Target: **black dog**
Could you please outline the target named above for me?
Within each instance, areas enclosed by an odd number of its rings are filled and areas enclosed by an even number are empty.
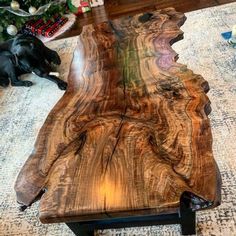
[[[11,86],[26,86],[28,87],[34,84],[30,81],[23,81],[19,80],[18,76],[28,73],[34,73],[39,76],[50,80],[56,83],[61,90],[65,90],[67,87],[67,83],[55,76],[49,74],[52,70],[51,63],[59,65],[61,62],[60,58],[57,52],[52,50],[48,48],[37,38],[33,36],[29,35],[19,35],[12,39],[0,44],[0,86],[7,87],[11,81]]]

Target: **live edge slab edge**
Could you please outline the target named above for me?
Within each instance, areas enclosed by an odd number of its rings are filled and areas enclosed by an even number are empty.
[[[17,201],[27,207],[40,198],[40,220],[44,223],[81,221],[132,216],[166,214],[179,211],[181,197],[185,192],[190,200],[189,206],[193,211],[211,208],[220,204],[220,175],[212,153],[212,135],[208,116],[210,112],[210,102],[206,94],[209,89],[208,83],[200,75],[196,75],[184,65],[177,63],[177,55],[170,46],[184,35],[180,28],[186,19],[184,14],[176,12],[172,7],[162,10],[121,18],[95,25],[85,26],[78,40],[68,79],[68,89],[50,113],[39,133],[34,150],[20,172],[15,184]]]

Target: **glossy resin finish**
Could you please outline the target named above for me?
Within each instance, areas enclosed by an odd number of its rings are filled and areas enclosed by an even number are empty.
[[[50,113],[38,136],[34,151],[22,169],[17,179],[15,187],[18,202],[26,206],[31,205],[40,195],[40,218],[43,223],[76,221],[128,216],[177,212],[182,194],[187,191],[191,201],[189,207],[195,210],[217,205],[220,201],[220,190],[219,176],[212,152],[212,138],[210,124],[208,117],[210,110],[209,100],[205,93],[209,90],[208,83],[199,75],[195,74],[185,66],[176,62],[177,54],[171,49],[171,44],[182,38],[182,32],[179,27],[185,22],[185,16],[172,8],[118,19],[96,25],[85,26],[78,40],[68,80],[69,85],[68,90]]]

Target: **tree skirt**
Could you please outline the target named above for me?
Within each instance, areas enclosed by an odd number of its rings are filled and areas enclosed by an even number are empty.
[[[214,156],[220,168],[223,183],[222,190],[222,205],[218,208],[197,213],[197,229],[198,235],[205,235],[230,236],[236,235],[236,152],[236,146],[235,142],[236,132],[236,50],[229,47],[226,41],[222,39],[220,33],[227,31],[236,23],[236,3],[201,10],[185,14],[188,19],[182,28],[185,33],[184,40],[180,41],[173,46],[175,51],[180,53],[179,63],[186,64],[195,72],[200,74],[209,82],[211,89],[208,95],[212,103],[212,112],[210,116],[213,136],[213,146]],[[32,80],[35,84],[29,88],[10,88],[4,89],[0,88],[0,128],[1,132],[0,141],[0,235],[9,236],[15,235],[20,236],[73,236],[72,232],[63,224],[42,225],[38,219],[38,202],[24,212],[19,212],[13,188],[16,176],[33,149],[36,137],[49,112],[64,93],[58,89],[56,84],[33,75],[28,75],[23,78]],[[175,236],[180,235],[180,225],[172,225],[168,226],[159,226],[99,231],[96,235],[123,236]],[[62,78],[66,80],[74,49],[77,41],[77,36],[69,39],[55,41],[47,43],[49,47],[58,51],[62,59],[62,65],[58,68]]]

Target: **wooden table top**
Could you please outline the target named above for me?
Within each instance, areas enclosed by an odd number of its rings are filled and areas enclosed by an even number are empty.
[[[103,6],[97,7],[92,9],[92,11],[82,14],[78,16],[75,23],[72,28],[71,28],[57,38],[62,38],[69,37],[77,35],[81,32],[82,27],[89,24],[94,23],[98,24],[99,23],[126,15],[135,15],[135,14],[149,11],[153,11],[157,9],[161,9],[169,7],[174,7],[178,11],[183,12],[187,12],[205,8],[219,5],[231,2],[236,0],[197,0],[199,1],[193,0],[105,0]]]
[[[208,83],[199,75],[195,74],[185,66],[176,62],[177,55],[169,45],[182,38],[182,32],[179,28],[185,21],[185,16],[170,8],[146,14],[141,14],[130,17],[125,17],[96,25],[85,26],[78,40],[68,80],[68,90],[50,113],[38,136],[34,151],[25,164],[18,177],[15,186],[18,202],[28,206],[40,197],[40,220],[44,223],[78,221],[115,217],[167,213],[177,211],[182,193],[188,191],[192,200],[191,208],[195,210],[220,204],[220,178],[212,153],[212,138],[210,124],[208,117],[210,110],[209,100],[205,93],[209,90]]]

